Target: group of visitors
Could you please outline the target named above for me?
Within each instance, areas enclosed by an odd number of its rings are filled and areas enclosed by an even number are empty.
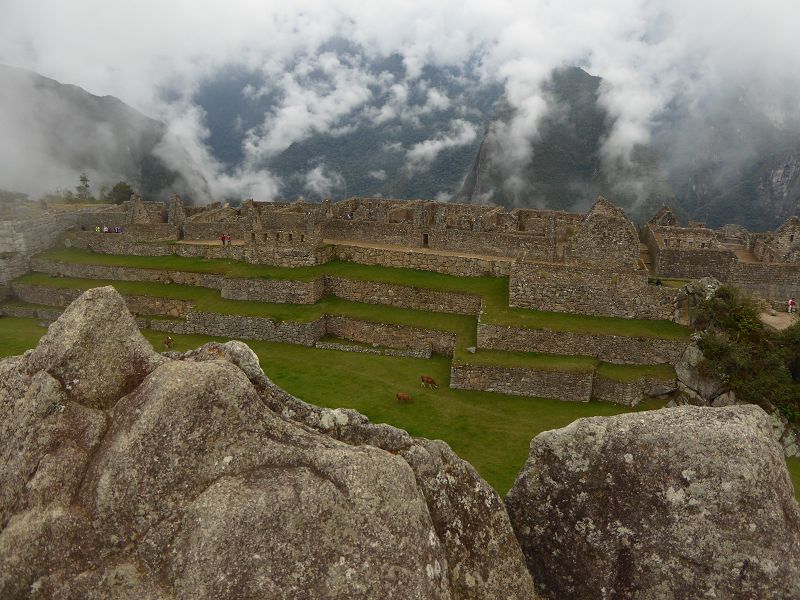
[[[219,239],[221,242],[223,247],[226,246],[231,246],[232,242],[232,239],[230,235],[231,234],[221,233],[219,237]]]
[[[105,233],[123,233],[122,227],[116,226],[110,228],[104,225],[102,227],[98,225],[95,228],[95,232],[100,233],[100,232]]]

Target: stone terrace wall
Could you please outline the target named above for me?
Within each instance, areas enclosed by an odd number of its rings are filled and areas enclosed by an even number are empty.
[[[549,238],[521,233],[491,232],[475,231],[456,229],[432,229],[429,233],[429,248],[450,251],[514,258],[521,252],[525,252],[529,258],[539,260],[552,260],[554,252],[554,245]]]
[[[229,278],[224,280],[221,287],[221,294],[223,298],[229,299],[275,303],[314,304],[325,294],[325,282],[322,278],[307,282],[290,280],[248,279]]]
[[[569,401],[586,402],[591,399],[592,392],[593,372],[534,371],[529,369],[482,365],[459,364],[453,363],[451,367],[450,387],[457,389],[490,391],[521,396],[531,396]]]
[[[297,242],[279,246],[271,245],[249,244],[243,247],[243,258],[247,263],[289,267],[315,266],[332,260],[335,252],[331,246],[320,246],[310,242]]]
[[[421,310],[471,315],[476,315],[480,312],[481,298],[477,296],[431,290],[377,282],[354,280],[332,277],[323,277],[310,281],[279,280],[244,278],[226,278],[221,275],[166,270],[71,263],[40,259],[33,259],[30,266],[32,270],[54,275],[81,278],[175,283],[220,289],[223,298],[240,300],[279,303],[314,304],[325,295],[333,295],[346,300]]]
[[[615,271],[579,266],[539,263],[517,263],[513,266],[509,283],[509,302],[511,306],[547,311],[632,318],[672,320],[675,316],[676,289],[648,285],[646,272],[624,270]]]
[[[784,301],[790,297],[800,295],[800,265],[783,263],[736,263],[728,280],[723,281],[770,299]]]
[[[125,281],[139,281],[165,283],[175,283],[217,289],[222,288],[225,278],[220,275],[200,273],[115,266],[69,263],[33,258],[30,264],[31,270],[49,274],[75,278],[101,279]]]
[[[22,301],[56,307],[65,307],[82,294],[82,290],[76,289],[67,289],[18,283],[13,283],[12,287],[15,297]],[[130,311],[138,315],[161,315],[180,318],[190,313],[192,305],[190,301],[176,299],[133,295],[135,296],[123,296]]]
[[[644,377],[627,382],[618,381],[604,378],[593,372],[567,372],[513,368],[491,365],[453,364],[451,368],[451,379],[450,388],[498,392],[521,396],[549,398],[565,401],[575,401],[586,402],[592,399],[635,407],[656,384],[662,387],[673,383]]]
[[[39,218],[23,220],[6,220],[0,221],[0,297],[8,294],[8,282],[28,272],[30,257],[53,246],[67,229],[75,225],[80,213],[73,212],[57,215],[47,215]]]
[[[392,347],[402,349],[421,349],[429,346],[434,352],[445,356],[452,357],[457,337],[454,333],[408,327],[353,319],[348,317],[329,315],[326,319],[326,331],[328,335],[353,341]]]
[[[593,382],[592,397],[597,400],[630,406],[635,406],[642,400],[650,386],[649,381],[645,378],[640,378],[630,382],[624,382],[603,378],[595,374]]]
[[[439,254],[390,249],[375,248],[347,245],[335,245],[335,258],[360,264],[419,269],[454,275],[471,277],[482,276],[506,276],[510,274],[512,261],[507,259],[484,259],[471,257],[451,256]]]
[[[342,299],[373,304],[381,304],[398,307],[437,312],[441,312],[470,315],[476,315],[480,312],[481,304],[481,297],[464,294],[438,291],[407,286],[389,284],[377,282],[345,279],[334,277],[326,277],[325,292]]]
[[[536,352],[552,354],[590,356],[608,362],[627,364],[675,364],[688,344],[688,340],[669,340],[657,338],[575,333],[531,328],[519,328],[481,323],[478,327],[477,348],[507,351]]]
[[[152,321],[151,327],[157,330],[181,334],[199,334],[244,339],[270,341],[308,346],[312,346],[325,335],[325,319],[319,319],[309,322],[278,322],[265,318],[192,311],[187,314],[186,322],[166,321]]]
[[[123,234],[106,234],[109,235],[124,235],[129,236],[133,239],[146,242],[153,241],[174,240],[178,240],[178,228],[173,225],[166,223],[148,223],[144,224],[136,224],[130,225],[123,229]]]
[[[217,240],[223,232],[230,235],[236,240],[244,239],[245,233],[245,228],[242,223],[234,222],[196,222],[186,221],[183,226],[183,240]]]
[[[730,281],[732,273],[736,267],[738,260],[734,252],[726,249],[696,249],[660,248],[657,266],[657,274],[663,277],[673,277],[695,279],[711,276],[723,281]]]

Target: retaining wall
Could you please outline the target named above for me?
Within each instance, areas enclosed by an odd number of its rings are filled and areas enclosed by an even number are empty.
[[[648,276],[644,271],[621,270],[615,271],[597,268],[568,265],[537,263],[515,263],[512,269],[509,284],[509,306],[564,313],[634,318],[674,320],[678,289],[648,285]]]
[[[646,377],[624,382],[601,377],[595,372],[575,372],[540,370],[513,368],[491,365],[459,364],[453,363],[451,367],[451,379],[450,388],[497,392],[521,396],[549,398],[565,401],[574,401],[587,402],[592,399],[630,406],[636,406],[655,385],[670,387],[671,383]]]
[[[470,315],[478,315],[481,307],[481,297],[464,294],[369,281],[345,279],[336,277],[326,277],[325,292],[346,300],[436,312],[441,312]]]
[[[376,248],[364,247],[352,245],[335,245],[335,259],[369,265],[379,265],[393,267],[419,269],[466,277],[487,276],[505,276],[510,275],[512,260],[507,258],[485,258],[454,256],[424,252],[416,252],[411,250]]]
[[[453,363],[451,367],[450,387],[457,389],[489,391],[522,396],[531,396],[569,401],[586,402],[591,399],[592,392],[593,372],[536,371],[528,369],[485,365],[459,364]]]
[[[83,290],[71,288],[59,288],[18,283],[13,283],[12,287],[15,297],[25,302],[55,307],[65,307],[82,294]],[[192,302],[178,299],[147,296],[123,296],[128,308],[132,313],[140,315],[160,315],[181,318],[190,313]]]
[[[539,329],[514,327],[480,323],[478,327],[477,348],[508,351],[535,352],[551,354],[589,356],[608,362],[628,364],[674,364],[688,345],[688,340],[671,340],[656,338],[577,333]]]
[[[428,347],[437,353],[449,357],[453,356],[457,335],[453,333],[358,320],[343,316],[327,315],[326,320],[326,330],[328,335],[364,343],[381,345],[401,349],[423,349]]]

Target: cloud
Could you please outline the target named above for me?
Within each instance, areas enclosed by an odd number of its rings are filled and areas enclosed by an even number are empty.
[[[330,170],[323,164],[322,164],[310,170],[305,174],[305,179],[304,188],[314,196],[321,199],[331,197],[336,192],[343,190],[345,187],[345,180],[338,172]]]
[[[377,181],[384,181],[388,178],[385,170],[381,169],[382,170],[375,170],[368,173],[369,176]]]
[[[404,127],[418,126],[421,115],[462,108],[438,82],[426,82],[426,66],[451,67],[490,83],[501,84],[515,115],[502,131],[509,164],[520,172],[528,162],[542,116],[551,108],[541,86],[555,66],[578,65],[605,79],[600,98],[613,126],[601,152],[606,163],[624,165],[637,145],[652,140],[663,112],[680,105],[693,122],[716,110],[723,100],[743,96],[771,123],[796,127],[796,107],[800,99],[800,54],[796,50],[796,25],[800,20],[800,4],[795,0],[763,0],[757,3],[716,0],[575,0],[568,6],[547,0],[431,0],[423,4],[392,0],[373,4],[352,0],[297,0],[293,2],[234,0],[190,10],[184,2],[147,0],[131,3],[84,0],[77,4],[46,0],[6,0],[0,25],[0,62],[27,68],[103,95],[116,95],[146,114],[167,122],[170,134],[161,154],[182,168],[200,170],[213,194],[254,190],[263,195],[274,194],[281,184],[263,165],[292,144],[321,133],[341,133],[349,127],[398,122]],[[200,84],[234,65],[259,73],[262,83],[241,90],[250,99],[274,93],[277,103],[245,137],[243,163],[231,172],[214,163],[207,149],[206,117],[195,106],[194,96]],[[409,149],[409,163],[421,167],[442,149],[472,135],[465,124],[460,131],[434,131],[428,140]],[[397,76],[372,66],[393,55],[399,56],[405,71]],[[12,155],[20,140],[3,134],[0,155]]]
[[[439,134],[435,137],[413,145],[406,153],[407,169],[412,173],[426,170],[442,151],[472,143],[478,134],[474,125],[467,121],[460,119],[456,119],[451,122],[449,131]]]

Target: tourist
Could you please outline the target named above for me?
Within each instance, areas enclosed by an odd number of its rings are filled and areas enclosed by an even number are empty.
[[[797,312],[797,302],[795,298],[796,297],[791,297],[787,304],[788,306],[788,313],[793,313]]]
[[[99,233],[101,232],[101,228],[99,225],[95,227],[95,232]]]
[[[232,242],[231,241],[232,239],[230,234],[226,234],[226,242],[228,247],[230,247]]]
[[[655,285],[661,287],[663,285],[661,280],[656,278]]]
[[[226,235],[223,233],[221,233],[219,238],[221,242],[222,246],[225,246]]]
[[[109,231],[108,227],[104,225],[102,228],[103,233],[108,233]]]

